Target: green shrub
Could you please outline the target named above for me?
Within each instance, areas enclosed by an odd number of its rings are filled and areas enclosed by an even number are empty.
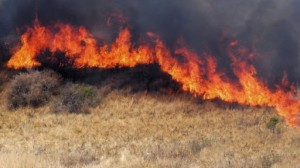
[[[275,130],[276,127],[280,121],[280,118],[276,116],[272,117],[271,117],[266,126],[267,126],[268,129]]]
[[[28,73],[21,73],[17,75],[10,81],[9,86],[7,93],[7,105],[9,109],[16,109],[21,107],[25,107],[27,106],[36,108],[46,104],[53,94],[55,94],[60,83],[61,79],[59,75],[52,71],[47,70],[43,71],[32,71]]]
[[[61,88],[60,96],[55,100],[52,106],[52,110],[57,113],[58,112],[81,113],[84,113],[89,112],[90,107],[94,107],[99,104],[100,100],[98,91],[96,87],[87,85],[69,83],[67,84]]]

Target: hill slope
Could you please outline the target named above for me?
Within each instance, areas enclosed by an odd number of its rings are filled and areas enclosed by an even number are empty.
[[[102,101],[101,105],[92,110],[90,114],[52,114],[47,106],[37,109],[22,109],[12,112],[8,112],[5,107],[1,104],[0,119],[0,166],[5,167],[121,167],[258,167],[295,167],[300,166],[300,133],[295,129],[285,125],[282,120],[274,129],[269,129],[265,126],[276,113],[272,109],[236,107],[209,102],[202,103],[188,96],[178,95],[166,95],[147,93],[130,94],[120,91],[111,91]]]

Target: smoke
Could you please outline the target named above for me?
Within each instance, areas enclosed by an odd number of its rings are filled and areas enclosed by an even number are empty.
[[[257,58],[255,62],[261,76],[270,81],[275,82],[279,81],[285,70],[289,76],[289,80],[298,81],[300,78],[299,54],[300,24],[300,1],[296,0],[253,0],[249,1],[233,0],[184,0],[113,0],[109,1],[105,0],[53,0],[49,1],[43,0],[0,0],[0,39],[7,39],[7,37],[15,36],[19,32],[27,25],[31,25],[35,17],[38,17],[42,24],[51,24],[58,21],[70,23],[87,27],[95,37],[103,39],[108,41],[114,38],[117,34],[120,23],[119,19],[125,20],[132,31],[134,41],[144,36],[146,32],[153,32],[159,35],[170,48],[175,47],[179,38],[184,39],[188,46],[200,54],[204,51],[208,50],[219,58],[219,64],[226,66],[230,66],[224,48],[225,43],[232,39],[236,39],[243,45],[249,48],[254,49],[257,54]],[[121,14],[123,18],[117,18]]]

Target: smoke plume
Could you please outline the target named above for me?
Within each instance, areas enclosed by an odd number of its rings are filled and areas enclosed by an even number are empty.
[[[2,42],[7,42],[14,41],[15,34],[20,34],[26,26],[33,24],[33,20],[38,17],[41,23],[45,25],[52,24],[58,21],[86,27],[92,33],[94,37],[103,39],[110,41],[117,36],[120,24],[123,24],[130,28],[133,33],[132,37],[133,41],[144,35],[148,32],[153,32],[160,36],[170,49],[175,47],[179,39],[183,39],[189,47],[199,53],[208,50],[219,58],[219,62],[223,67],[230,66],[228,60],[226,53],[222,44],[226,43],[231,40],[237,40],[243,45],[254,50],[257,55],[255,61],[260,75],[265,79],[272,82],[278,82],[282,77],[284,72],[287,72],[289,79],[294,82],[299,81],[300,73],[299,46],[300,31],[298,28],[300,25],[300,1],[296,0],[253,0],[249,1],[233,0],[184,0],[113,0],[109,1],[101,0],[53,0],[49,1],[43,0],[0,0],[0,38]]]

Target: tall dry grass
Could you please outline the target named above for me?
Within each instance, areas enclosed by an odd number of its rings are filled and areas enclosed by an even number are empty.
[[[124,168],[131,167],[135,168],[144,167],[148,168],[165,167],[218,167],[222,168],[241,167],[257,168],[282,167],[295,167],[300,166],[300,133],[295,129],[288,126],[281,119],[274,129],[269,129],[266,124],[277,114],[273,109],[258,108],[234,107],[210,102],[200,103],[195,99],[188,96],[179,95],[173,96],[157,94],[148,94],[144,93],[130,94],[120,91],[110,91],[102,100],[99,106],[92,109],[89,114],[73,114],[67,113],[55,114],[51,112],[50,107],[46,106],[37,109],[25,108],[11,112],[6,109],[2,102],[0,108],[0,167],[8,168],[47,167],[117,167]]]

